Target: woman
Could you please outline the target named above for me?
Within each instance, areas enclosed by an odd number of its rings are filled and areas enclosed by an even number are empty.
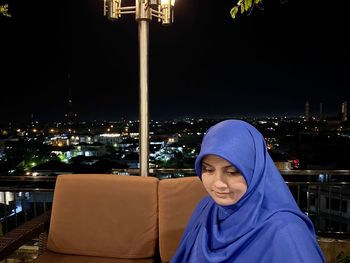
[[[189,263],[223,262],[246,263],[277,263],[325,262],[321,251],[317,243],[312,222],[300,210],[282,177],[268,154],[263,136],[251,124],[238,120],[226,120],[211,127],[203,139],[201,150],[195,162],[195,169],[209,195],[200,202],[194,212],[187,226],[177,251],[171,262],[176,263],[184,262]]]

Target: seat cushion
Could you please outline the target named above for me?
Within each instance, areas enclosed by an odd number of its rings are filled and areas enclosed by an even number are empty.
[[[194,209],[199,202],[207,193],[198,177],[185,177],[187,178],[168,179],[164,179],[159,182],[159,243],[160,255],[163,262],[169,262],[172,257],[175,253],[180,240],[187,224]]]
[[[69,255],[58,253],[53,252],[49,251],[46,251],[36,259],[33,263],[152,263],[155,261],[152,259],[123,259],[111,258],[101,257],[87,256]]]
[[[343,254],[344,258],[345,257],[350,255],[350,240],[345,240],[329,238],[318,237],[318,242],[320,246],[320,247],[324,254],[326,259],[326,262],[346,262],[348,261],[337,260],[337,257],[341,257],[339,255]]]
[[[58,176],[55,188],[51,219],[47,247],[52,251],[59,253],[79,255],[124,258],[149,258],[155,255],[158,236],[158,208],[157,199],[158,179],[153,177],[127,176],[103,174],[69,174]]]

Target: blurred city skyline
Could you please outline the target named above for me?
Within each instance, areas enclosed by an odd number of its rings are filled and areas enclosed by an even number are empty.
[[[229,1],[214,2],[206,0],[177,0],[175,7],[175,23],[169,27],[163,27],[154,20],[150,25],[149,75],[150,119],[169,119],[177,117],[212,117],[281,115],[292,116],[303,115],[305,102],[309,101],[311,115],[317,115],[321,102],[324,116],[335,115],[341,112],[341,103],[349,100],[349,81],[348,76],[350,52],[350,44],[347,38],[346,7],[333,10],[322,2],[286,1],[264,0],[264,10],[254,9],[250,15],[239,15],[234,21],[228,13],[235,2]],[[0,17],[2,40],[0,44],[4,67],[1,71],[1,90],[0,121],[28,121],[32,117],[44,121],[59,121],[69,111],[68,100],[73,100],[72,109],[80,120],[138,118],[139,85],[138,80],[138,52],[137,25],[133,15],[124,16],[118,21],[108,21],[103,15],[103,1],[81,0],[54,2],[46,2],[42,0],[9,3],[12,18]]]

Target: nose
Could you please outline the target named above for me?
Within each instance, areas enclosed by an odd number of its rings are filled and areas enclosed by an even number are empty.
[[[219,171],[218,170],[215,174],[214,185],[216,188],[221,189],[227,188],[227,184],[223,173]]]

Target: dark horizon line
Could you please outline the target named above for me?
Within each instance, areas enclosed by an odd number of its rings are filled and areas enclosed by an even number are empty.
[[[185,116],[186,115],[171,117],[158,117],[150,118],[150,121],[168,121],[189,119],[193,119],[197,120],[202,119],[206,120],[227,119],[252,119],[275,118],[300,119],[304,118],[306,116],[303,114],[251,114],[233,115],[229,115],[225,114],[220,116],[216,115],[190,116],[191,115]],[[41,123],[70,123],[79,123],[106,122],[110,122],[133,121],[137,121],[140,119],[136,117],[126,117],[112,118],[107,118],[80,119],[79,118],[73,120],[61,119],[51,120],[43,119],[21,120],[7,120],[9,121],[0,120],[0,124],[4,125],[5,124],[17,125],[24,124],[30,124],[34,122]],[[328,115],[323,114],[322,119],[333,118],[339,117],[340,113],[336,114]],[[310,118],[319,118],[319,114],[312,114]]]

